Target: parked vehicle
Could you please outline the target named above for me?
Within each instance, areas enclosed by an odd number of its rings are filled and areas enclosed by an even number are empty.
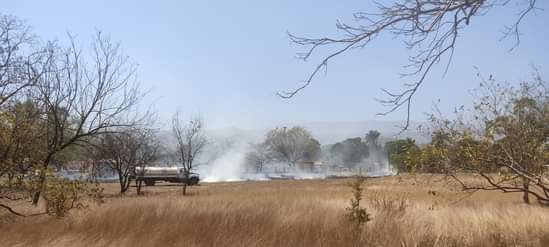
[[[143,174],[143,176],[137,176],[137,180],[142,180],[146,186],[154,186],[157,181],[163,181],[175,183],[187,183],[187,185],[195,185],[199,183],[200,179],[199,174],[195,173],[191,173],[187,182],[184,173],[184,169],[181,167],[145,167],[144,174],[141,167],[137,167],[135,174]]]

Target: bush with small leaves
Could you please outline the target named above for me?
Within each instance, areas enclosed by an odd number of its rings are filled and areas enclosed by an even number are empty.
[[[48,181],[44,196],[46,203],[46,213],[53,216],[60,217],[65,216],[68,211],[74,208],[83,208],[87,206],[84,202],[84,198],[87,197],[98,203],[103,202],[102,197],[102,190],[97,184],[93,185],[85,181],[73,180],[69,180],[61,178],[50,178]]]
[[[366,223],[371,220],[370,216],[367,212],[366,208],[362,207],[360,203],[362,199],[362,194],[363,188],[362,186],[365,178],[361,176],[357,176],[355,180],[349,184],[352,190],[353,197],[350,201],[350,207],[346,208],[347,213],[346,215],[349,221],[353,224],[358,228],[362,227]]]

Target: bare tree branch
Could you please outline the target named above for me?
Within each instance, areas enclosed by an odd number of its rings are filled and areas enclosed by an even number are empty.
[[[4,204],[0,203],[0,207],[1,207],[5,209],[11,213],[18,216],[23,217],[25,217],[25,215],[13,210],[12,208]]]
[[[291,98],[310,85],[320,70],[327,67],[329,62],[336,57],[354,48],[364,48],[381,33],[390,33],[404,39],[405,47],[416,53],[408,58],[409,62],[406,66],[410,71],[402,74],[403,77],[412,77],[411,81],[404,85],[404,90],[395,93],[383,90],[388,99],[379,101],[390,109],[379,114],[384,116],[406,106],[407,118],[404,129],[408,128],[410,121],[410,115],[412,98],[425,80],[434,66],[446,57],[445,75],[449,67],[460,30],[470,24],[473,17],[483,15],[493,7],[506,5],[513,0],[400,0],[388,6],[377,3],[378,13],[355,13],[354,18],[360,25],[349,25],[338,21],[336,27],[343,32],[344,38],[308,38],[289,34],[291,41],[299,45],[307,47],[306,51],[297,55],[306,62],[321,47],[335,47],[335,51],[323,58],[304,82],[297,89],[278,92],[278,96],[286,99]],[[535,9],[536,0],[527,0],[512,28],[507,31],[505,36],[515,35],[518,44],[520,42],[518,28],[526,15]]]

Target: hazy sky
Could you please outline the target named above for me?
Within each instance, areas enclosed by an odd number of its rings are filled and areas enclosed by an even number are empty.
[[[101,30],[122,43],[125,53],[139,65],[139,79],[145,88],[152,89],[146,101],[155,105],[161,121],[168,121],[177,108],[188,114],[201,112],[210,128],[267,126],[282,123],[353,121],[376,119],[399,120],[405,117],[404,110],[385,117],[375,116],[384,109],[375,99],[383,97],[380,88],[398,89],[404,81],[398,76],[410,53],[403,47],[402,41],[389,35],[382,36],[365,48],[335,59],[329,66],[327,75],[319,77],[307,90],[290,100],[279,99],[274,92],[297,87],[300,80],[306,78],[321,57],[316,55],[307,63],[294,58],[296,52],[303,51],[303,47],[290,44],[286,32],[315,37],[337,33],[335,23],[337,19],[350,21],[354,11],[374,11],[371,1],[357,0],[339,0],[213,1],[68,1],[12,1],[2,0],[0,11],[4,14],[13,14],[28,21],[35,31],[45,39],[63,39],[67,31],[77,34],[80,42],[87,44],[95,30]],[[505,80],[516,81],[530,78],[532,64],[538,66],[545,78],[549,78],[549,1],[538,1],[539,7],[545,9],[527,17],[521,27],[522,43],[516,50],[508,52],[514,40],[499,41],[505,24],[511,25],[517,16],[514,2],[507,7],[494,10],[485,16],[472,20],[471,28],[463,32],[459,38],[453,62],[445,78],[441,78],[440,68],[428,78],[413,102],[412,118],[420,122],[438,99],[444,111],[472,100],[468,90],[479,84],[474,65],[482,72]]]

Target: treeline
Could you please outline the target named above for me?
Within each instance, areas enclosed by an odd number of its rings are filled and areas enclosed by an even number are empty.
[[[394,162],[397,160],[390,157],[395,157],[404,152],[400,148],[396,148],[402,140],[394,140],[383,143],[380,141],[381,133],[376,130],[371,130],[362,137],[349,138],[331,145],[326,146],[326,158],[330,163],[348,168],[354,168],[358,165],[362,164],[367,159],[371,162],[375,162],[380,163],[384,161],[388,161],[396,168],[400,168]]]
[[[246,153],[244,165],[248,172],[263,173],[269,166],[276,165],[283,165],[283,170],[290,170],[295,169],[297,163],[312,164],[317,161],[321,161],[330,166],[347,168],[352,169],[359,165],[364,164],[366,159],[372,159],[369,161],[380,163],[387,160],[395,169],[403,172],[410,171],[404,162],[405,157],[410,149],[418,149],[418,147],[411,138],[392,140],[382,144],[380,140],[381,133],[376,130],[371,130],[362,137],[349,138],[333,144],[325,145],[321,145],[307,129],[298,126],[290,127],[275,128],[267,133],[264,140],[260,143],[252,144],[250,150]]]

